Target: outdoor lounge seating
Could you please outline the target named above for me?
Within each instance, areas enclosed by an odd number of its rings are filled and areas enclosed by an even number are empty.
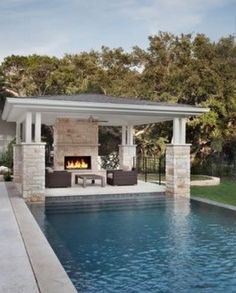
[[[137,184],[137,170],[123,171],[125,170],[107,170],[107,184],[112,185],[116,185],[120,186],[125,185],[133,185]]]
[[[46,188],[60,188],[71,187],[71,173],[66,171],[48,171],[46,168],[45,184]]]

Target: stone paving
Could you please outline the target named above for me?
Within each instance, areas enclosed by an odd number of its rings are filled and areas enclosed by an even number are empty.
[[[0,292],[5,292],[13,293],[17,292],[34,293],[39,292],[34,276],[31,265],[28,258],[25,248],[14,213],[12,207],[11,203],[8,197],[8,193],[6,189],[5,184],[1,182],[0,185],[0,258],[1,262],[0,269]]]
[[[71,188],[51,188],[45,189],[45,196],[47,197],[60,196],[74,196],[78,195],[83,196],[89,195],[122,194],[153,193],[161,193],[165,192],[165,186],[147,182],[142,181],[138,181],[138,185],[126,186],[115,186],[107,185],[104,187],[100,187],[102,186],[98,183],[92,184],[88,184],[86,188],[82,188],[82,182],[79,184],[75,185]]]
[[[19,195],[13,183],[7,183],[7,189],[5,183],[0,183],[0,258],[1,262],[0,271],[0,292],[13,293],[17,292],[24,293],[68,293],[77,292],[72,283],[46,239],[24,201]]]

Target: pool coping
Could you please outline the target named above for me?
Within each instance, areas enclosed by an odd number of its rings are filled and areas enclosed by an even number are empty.
[[[38,293],[40,292],[33,272],[32,267],[27,254],[25,247],[15,216],[8,193],[5,183],[1,182],[0,185],[0,252],[1,265],[0,268],[0,292],[27,292]]]
[[[196,201],[211,205],[212,205],[223,208],[228,209],[234,211],[236,211],[236,206],[231,205],[222,203],[220,202],[215,201],[199,197],[194,197],[196,196],[192,197],[191,195],[190,199]]]
[[[12,207],[25,248],[38,288],[40,293],[62,293],[66,292],[68,293],[77,292],[77,291],[68,276],[63,267],[34,218],[25,202],[17,190],[13,183],[5,184]]]

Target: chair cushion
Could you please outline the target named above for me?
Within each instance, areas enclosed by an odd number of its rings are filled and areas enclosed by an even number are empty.
[[[123,167],[123,171],[131,171],[131,168],[128,166],[124,165]]]
[[[48,173],[53,173],[54,169],[53,171],[53,168],[49,167],[47,167],[45,168]]]

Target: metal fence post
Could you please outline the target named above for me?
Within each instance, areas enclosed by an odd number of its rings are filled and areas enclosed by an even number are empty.
[[[159,171],[159,185],[161,185],[161,165],[162,161],[161,160],[161,155],[159,158],[159,165],[158,163],[159,167],[158,165],[159,169],[158,167]]]
[[[145,182],[147,182],[147,157],[145,157],[144,160],[144,166],[145,178]]]

